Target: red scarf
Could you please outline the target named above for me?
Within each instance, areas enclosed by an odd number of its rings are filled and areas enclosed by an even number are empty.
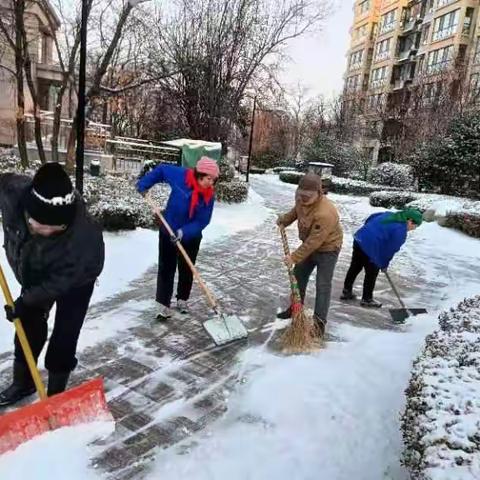
[[[189,217],[192,218],[195,212],[195,209],[198,204],[199,200],[199,195],[202,195],[205,203],[208,204],[213,197],[214,191],[213,187],[201,188],[195,176],[193,169],[188,169],[186,175],[186,185],[192,189],[192,193],[189,213]]]

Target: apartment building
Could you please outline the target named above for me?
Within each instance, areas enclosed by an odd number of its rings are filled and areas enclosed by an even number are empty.
[[[25,14],[25,23],[27,34],[29,52],[33,63],[32,75],[38,94],[40,110],[53,111],[56,100],[56,91],[62,79],[62,72],[56,60],[54,44],[51,27],[56,30],[60,28],[60,21],[55,12],[47,1],[41,3],[37,2],[28,2]],[[0,34],[0,145],[14,145],[16,141],[16,80],[14,76],[15,68],[15,60],[14,53],[4,36]],[[0,14],[5,24],[10,27],[10,34],[14,36],[14,27],[13,14],[10,1],[0,0]],[[25,98],[25,114],[33,114],[33,104],[26,81],[24,86]],[[65,113],[67,109],[65,105]]]
[[[345,77],[345,96],[360,105],[366,122],[378,122],[378,112],[401,105],[412,91],[421,92],[422,100],[426,105],[434,100],[441,90],[447,75],[451,81],[460,80],[464,86],[462,93],[470,98],[473,104],[479,103],[480,95],[480,29],[479,18],[480,0],[360,0],[354,2],[354,22],[351,32],[351,40]],[[381,153],[379,140],[364,138],[360,140],[365,148],[371,149],[375,160]],[[360,43],[356,32],[363,27],[371,34]]]

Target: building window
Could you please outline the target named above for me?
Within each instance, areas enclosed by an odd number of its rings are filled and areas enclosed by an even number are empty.
[[[477,39],[476,46],[473,59],[473,64],[476,65],[480,64],[480,35]]]
[[[390,58],[391,44],[391,38],[382,41],[378,43],[377,44],[375,48],[375,61],[381,61]]]
[[[354,30],[354,40],[359,40],[367,36],[368,30],[368,25],[366,24],[364,25],[363,25]]]
[[[422,99],[422,103],[426,105],[430,105],[437,101],[440,96],[441,92],[441,82],[436,82],[434,83],[426,84],[423,89]]]
[[[375,94],[369,96],[367,105],[369,110],[380,110],[384,107],[385,103],[385,95],[383,94]]]
[[[456,2],[457,0],[438,0],[437,4],[437,8],[439,9]]]
[[[462,34],[467,35],[469,35],[473,21],[474,9],[470,7],[466,8],[466,13],[462,30]]]
[[[382,16],[381,19],[380,34],[382,34],[391,31],[395,28],[396,18],[396,14],[397,10],[395,9],[387,13]]]
[[[370,0],[363,0],[359,5],[359,13],[362,14],[363,14],[369,11],[370,7]]]
[[[433,36],[432,40],[436,41],[444,39],[455,34],[457,30],[460,10],[456,10],[440,17],[436,18],[434,24]]]
[[[382,86],[386,83],[388,66],[383,67],[372,70],[371,85],[372,88],[377,88]]]
[[[347,92],[354,92],[359,90],[361,86],[361,75],[353,75],[355,76],[348,77],[346,81],[346,88]]]
[[[352,53],[350,57],[349,70],[354,70],[361,67],[363,62],[363,55],[364,51],[363,50],[359,50],[359,51]]]
[[[480,103],[480,73],[475,73],[471,75],[470,82],[470,87],[469,91],[470,95],[470,99],[475,103]]]
[[[454,47],[452,45],[447,47],[435,50],[429,53],[428,58],[426,70],[428,74],[436,74],[444,71],[449,68],[450,64],[452,63]]]

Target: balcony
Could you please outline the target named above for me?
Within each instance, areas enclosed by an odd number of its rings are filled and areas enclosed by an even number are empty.
[[[37,63],[36,68],[37,78],[43,80],[54,82],[62,82],[63,78],[63,74],[61,69],[59,65],[53,64],[41,63]]]
[[[396,79],[393,85],[393,90],[396,91],[404,89],[407,86],[412,83],[412,79],[408,78],[406,78]]]
[[[401,52],[400,51],[396,59],[397,63],[403,63],[409,61],[413,55],[414,56],[416,54],[417,50],[416,48],[412,48]]]
[[[411,18],[403,22],[402,29],[402,34],[407,34],[412,32],[415,28],[417,22],[415,18]]]

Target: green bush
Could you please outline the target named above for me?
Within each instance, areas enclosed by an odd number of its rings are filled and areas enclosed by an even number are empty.
[[[455,212],[457,213],[448,213],[446,219],[445,226],[449,228],[453,228],[458,230],[468,235],[476,238],[480,238],[480,213]]]
[[[370,193],[369,200],[370,205],[377,207],[402,209],[410,202],[417,200],[418,196],[414,193],[410,192],[394,191],[378,191]]]
[[[300,179],[306,174],[299,172],[283,171],[279,173],[279,179],[283,182],[298,185]]]

